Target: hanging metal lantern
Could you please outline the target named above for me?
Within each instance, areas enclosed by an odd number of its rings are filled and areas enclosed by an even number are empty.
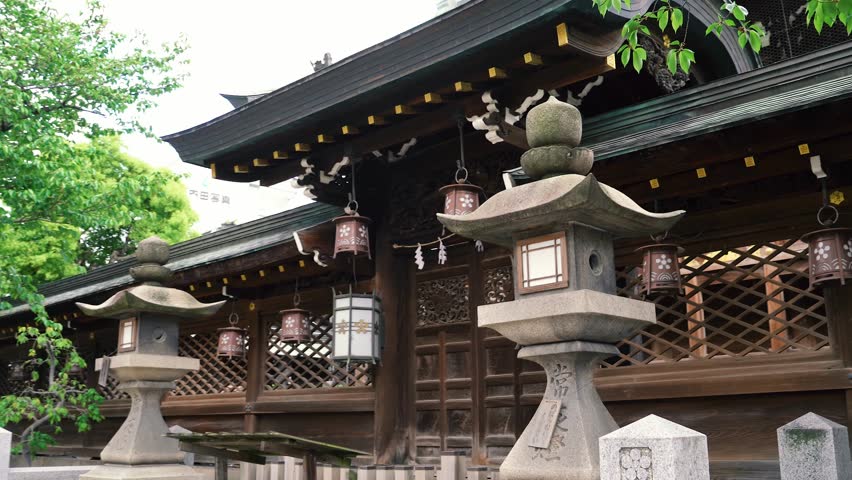
[[[381,357],[382,315],[381,299],[374,294],[353,294],[350,286],[348,294],[339,294],[333,292],[333,337],[332,360],[350,362],[350,361],[377,363]]]
[[[637,250],[643,252],[643,259],[641,281],[641,289],[645,294],[678,292],[682,291],[682,282],[678,257],[683,253],[683,249],[673,244],[655,244],[642,247]]]
[[[296,290],[293,301],[294,307],[290,309],[283,310],[279,312],[282,322],[278,336],[280,341],[285,342],[292,342],[299,343],[307,341],[311,338],[311,326],[310,321],[311,313],[307,310],[299,308],[301,302],[301,298],[298,292],[298,279],[296,285]]]
[[[369,232],[370,218],[357,214],[357,202],[352,202],[355,207],[352,214],[334,218],[335,228],[335,233],[334,258],[341,252],[350,253],[357,255],[361,253],[366,253],[368,258],[372,258],[370,249]]]
[[[808,243],[808,255],[810,288],[821,285],[839,282],[840,285],[845,285],[847,279],[852,279],[852,228],[827,228],[803,235],[803,240]],[[836,208],[826,202],[817,214],[818,222],[825,227],[831,227],[839,218],[839,213]],[[826,212],[829,216],[825,217]]]
[[[232,311],[228,319],[230,326],[218,329],[219,339],[217,349],[217,356],[231,358],[245,358],[245,350],[246,330],[237,326],[239,319],[239,315]]]
[[[15,381],[23,381],[27,380],[27,374],[26,369],[23,363],[19,362],[15,362],[10,365],[10,380]]]
[[[476,210],[480,204],[480,195],[484,193],[483,189],[475,185],[467,183],[468,175],[468,171],[465,166],[464,145],[464,134],[463,129],[465,120],[459,117],[458,122],[460,157],[457,164],[458,168],[455,174],[455,184],[446,185],[438,190],[444,197],[444,208],[443,213],[447,215],[466,215]]]
[[[451,215],[466,215],[476,210],[480,204],[480,195],[484,192],[482,188],[472,184],[466,183],[467,175],[467,170],[463,168],[459,170],[464,172],[464,177],[460,177],[458,171],[456,175],[456,183],[444,186],[439,191],[444,197],[444,214]]]

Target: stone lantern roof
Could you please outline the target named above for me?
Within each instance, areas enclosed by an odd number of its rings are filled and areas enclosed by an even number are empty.
[[[139,265],[130,269],[130,273],[134,280],[139,281],[142,285],[127,288],[117,293],[100,305],[76,304],[88,316],[119,319],[140,312],[165,314],[183,318],[203,318],[214,314],[224,305],[225,301],[207,304],[199,302],[190,294],[184,291],[163,286],[173,274],[165,265],[169,258],[169,245],[159,237],[151,237],[140,242],[136,254]]]

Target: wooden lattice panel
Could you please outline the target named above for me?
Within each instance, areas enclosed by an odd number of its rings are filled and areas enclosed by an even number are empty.
[[[727,357],[741,357],[801,351],[815,351],[829,346],[824,300],[819,291],[808,291],[807,258],[807,245],[796,240],[786,240],[688,256],[681,259],[681,272],[684,283],[684,293],[677,295],[656,296],[645,299],[656,303],[658,323],[619,343],[620,356],[609,359],[604,365],[611,367]],[[619,295],[640,298],[636,268],[618,271]]]
[[[279,340],[278,333],[280,326],[277,322],[273,322],[270,329],[266,361],[265,390],[281,390],[340,387],[368,386],[373,383],[371,364],[353,362],[348,365],[331,360],[332,348],[332,326],[330,321],[314,317],[311,321],[312,340],[301,343],[286,343]]]
[[[175,389],[170,394],[174,396],[179,396],[239,392],[245,391],[247,364],[245,359],[217,356],[218,333],[214,332],[185,334],[180,337],[178,350],[180,355],[200,359],[200,370],[189,373],[177,381]]]
[[[98,385],[97,389],[104,398],[106,400],[129,399],[129,396],[126,392],[118,390],[118,380],[111,376],[107,376],[106,386],[102,386]]]

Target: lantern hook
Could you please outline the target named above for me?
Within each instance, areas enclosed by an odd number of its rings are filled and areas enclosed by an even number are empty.
[[[234,311],[233,311],[229,314],[228,321],[231,326],[235,326],[238,324],[239,320],[239,314]]]
[[[350,211],[348,212],[353,215],[357,215],[359,206],[358,202],[354,199],[354,196],[350,197],[352,198],[348,203],[346,208]]]
[[[455,178],[456,182],[462,184],[467,182],[468,176],[468,171],[465,166],[460,166],[457,170],[455,174]],[[461,163],[458,164],[461,165]]]
[[[294,307],[298,307],[300,305],[301,301],[301,297],[299,291],[299,280],[297,276],[295,283],[294,295],[293,299]]]
[[[829,227],[836,223],[839,218],[839,212],[835,206],[828,204],[824,204],[819,210],[817,215],[817,219],[819,223],[823,226]],[[830,216],[823,216],[827,212]]]

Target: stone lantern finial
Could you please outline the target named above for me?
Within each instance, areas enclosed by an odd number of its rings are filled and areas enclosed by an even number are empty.
[[[582,137],[582,118],[578,108],[552,97],[548,101],[536,106],[527,114],[526,129],[527,140],[531,148],[521,156],[521,163],[525,173],[533,179],[549,178],[555,176],[567,174],[585,175],[590,172],[594,161],[593,151],[587,148],[579,147]]]
[[[164,266],[167,262],[169,258],[169,244],[155,235],[140,242],[137,248],[136,257],[140,265],[130,268],[130,274],[134,280],[138,281],[145,285],[160,286],[167,282],[172,276],[172,271],[168,268]]]

